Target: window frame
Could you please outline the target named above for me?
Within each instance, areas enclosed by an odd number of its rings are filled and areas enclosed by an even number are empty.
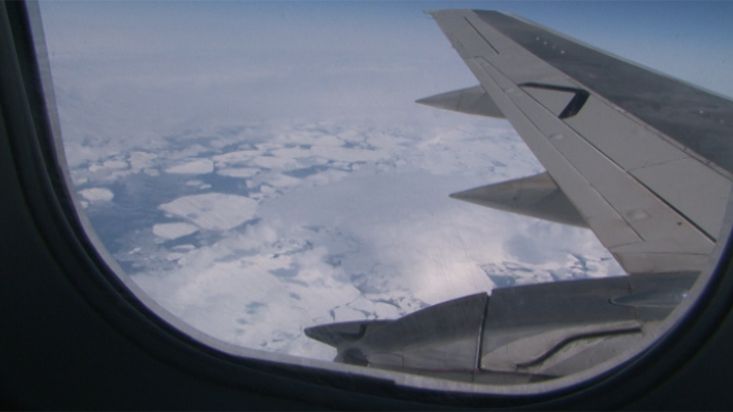
[[[647,393],[692,359],[700,347],[720,328],[733,303],[733,276],[731,235],[722,236],[716,254],[717,262],[708,275],[702,275],[691,293],[699,293],[699,297],[676,309],[675,313],[687,312],[665,335],[629,360],[598,374],[596,370],[580,373],[582,380],[540,393],[523,393],[516,391],[481,392],[463,384],[440,383],[433,379],[267,353],[234,346],[204,335],[171,315],[142,292],[121,270],[94,235],[90,224],[79,207],[65,164],[48,63],[46,59],[38,3],[7,2],[0,6],[1,79],[0,86],[1,129],[5,135],[24,204],[46,249],[59,270],[46,276],[60,276],[73,288],[85,307],[122,336],[122,341],[137,347],[154,359],[183,374],[246,394],[256,393],[272,396],[287,394],[287,398],[313,406],[352,407],[356,406],[398,408],[448,406],[473,407],[594,407],[600,398],[612,405],[622,405],[640,394]],[[733,222],[733,203],[729,201],[725,228]]]

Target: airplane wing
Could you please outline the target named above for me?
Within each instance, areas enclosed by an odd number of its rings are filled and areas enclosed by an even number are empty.
[[[702,270],[719,235],[731,186],[733,167],[733,102],[583,44],[524,20],[494,11],[448,10],[430,13],[479,82],[479,85],[418,100],[424,104],[468,113],[507,118],[546,169],[547,173],[474,189],[452,195],[460,199],[556,221],[589,227],[629,274],[643,274]]]
[[[304,330],[307,336],[337,348],[336,361],[450,379],[500,384],[543,381],[585,370],[615,357],[655,332],[660,322],[680,303],[704,266],[720,235],[733,174],[733,146],[730,141],[733,122],[733,102],[590,47],[523,20],[491,11],[451,10],[431,13],[480,84],[422,99],[417,102],[462,113],[507,118],[547,170],[543,173],[467,190],[450,196],[477,204],[591,229],[630,275],[500,288],[434,305],[394,320],[369,320],[313,326]]]

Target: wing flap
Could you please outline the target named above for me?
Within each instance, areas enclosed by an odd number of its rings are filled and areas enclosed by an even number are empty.
[[[722,229],[726,206],[731,190],[731,182],[694,159],[688,158],[683,158],[629,171],[643,184],[653,188],[662,198],[666,199],[683,214],[690,217],[709,237],[718,238]]]

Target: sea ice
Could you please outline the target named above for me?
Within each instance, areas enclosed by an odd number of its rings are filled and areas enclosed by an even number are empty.
[[[128,164],[126,161],[117,159],[111,159],[107,160],[100,164],[97,163],[93,164],[89,167],[89,171],[92,172],[104,171],[113,170],[123,170],[128,168]]]
[[[284,157],[264,156],[260,156],[252,160],[253,164],[260,167],[272,169],[285,169],[293,167],[297,164],[294,159]]]
[[[198,229],[197,227],[191,224],[180,222],[174,223],[167,223],[155,224],[152,229],[154,234],[159,237],[171,240],[185,236],[196,232]]]
[[[192,161],[174,166],[171,167],[165,170],[167,173],[176,174],[207,174],[213,172],[214,166],[212,161],[208,159],[197,159]]]
[[[110,201],[115,197],[112,191],[106,188],[88,188],[88,189],[79,190],[79,194],[85,199],[91,203],[104,202]]]
[[[229,152],[214,156],[213,159],[216,163],[217,167],[224,167],[228,165],[247,163],[254,157],[260,153],[258,151],[250,150],[240,150],[238,151]]]
[[[217,170],[217,174],[224,176],[230,177],[241,178],[251,177],[257,174],[261,170],[257,168],[227,168],[223,169]]]
[[[138,172],[142,170],[151,167],[153,164],[153,160],[158,156],[155,154],[146,152],[138,151],[134,151],[129,154],[128,159],[131,168],[133,172]]]
[[[172,215],[186,219],[203,229],[212,230],[229,230],[253,218],[257,207],[257,202],[247,197],[221,193],[206,193],[202,194],[179,197],[171,202],[160,205],[160,209]]]

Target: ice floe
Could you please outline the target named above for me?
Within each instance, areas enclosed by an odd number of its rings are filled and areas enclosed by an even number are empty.
[[[155,224],[152,229],[154,234],[159,237],[170,240],[175,239],[192,234],[198,231],[198,227],[188,223],[178,222],[173,223],[167,223]]]
[[[260,153],[258,151],[250,150],[238,150],[217,155],[212,158],[214,162],[216,162],[217,167],[224,167],[228,165],[234,165],[248,162],[254,157]]]
[[[214,168],[214,165],[212,161],[208,159],[197,159],[192,161],[170,167],[166,169],[166,173],[177,174],[190,174],[194,175],[199,174],[207,174],[213,172]]]
[[[105,171],[122,170],[127,169],[129,165],[126,161],[122,160],[115,159],[111,159],[105,161],[101,163],[97,163],[93,164],[89,167],[89,171],[95,173],[93,172]]]
[[[96,188],[91,188],[80,190],[79,193],[84,199],[91,203],[106,202],[111,201],[114,197],[113,192],[107,188],[95,187]]]
[[[251,177],[255,175],[261,171],[257,168],[225,168],[217,170],[217,174],[223,176],[241,178]]]
[[[187,220],[195,224],[202,229],[211,230],[229,230],[253,218],[257,208],[257,202],[247,197],[222,193],[206,193],[196,195],[184,196],[159,206],[160,209],[170,214]]]
[[[139,151],[132,151],[128,157],[128,161],[133,172],[138,172],[142,170],[151,167],[153,164],[153,160],[158,156],[152,153]]]
[[[261,167],[271,169],[283,169],[293,167],[297,165],[296,161],[293,159],[284,157],[266,156],[260,156],[252,160],[252,164]]]

